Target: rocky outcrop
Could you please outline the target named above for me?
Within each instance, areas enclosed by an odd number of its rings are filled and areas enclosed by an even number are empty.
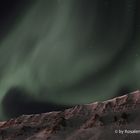
[[[102,102],[97,102],[90,104],[83,105],[79,105],[69,109],[62,111],[46,113],[30,115],[23,115],[15,119],[11,119],[7,121],[0,123],[0,140],[106,140],[136,140],[140,139],[140,91],[135,91],[135,92],[119,97],[114,98],[114,99]]]

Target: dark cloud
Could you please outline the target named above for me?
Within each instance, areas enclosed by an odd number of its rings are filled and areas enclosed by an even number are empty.
[[[43,102],[35,100],[33,97],[29,97],[29,93],[24,89],[19,87],[12,87],[5,95],[2,102],[2,106],[3,112],[7,117],[7,118],[16,117],[23,114],[33,114],[49,112],[53,111],[57,111],[64,110],[64,109],[72,107],[73,106],[69,106],[63,105],[47,102]]]

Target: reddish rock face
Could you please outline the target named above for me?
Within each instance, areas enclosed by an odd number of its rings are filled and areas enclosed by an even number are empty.
[[[92,104],[80,105],[73,108],[68,109],[62,112],[58,111],[59,112],[54,112],[32,115],[23,115],[15,119],[13,119],[4,122],[0,122],[0,140],[106,140],[136,140],[140,139],[140,90],[132,93],[103,102],[97,102]]]

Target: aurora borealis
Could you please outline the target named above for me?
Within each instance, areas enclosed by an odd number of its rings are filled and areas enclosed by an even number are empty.
[[[30,99],[41,102],[50,102],[63,105],[69,105],[90,103],[96,101],[101,101],[118,95],[120,91],[126,90],[130,91],[139,89],[140,85],[140,62],[139,64],[140,58],[140,22],[139,18],[140,14],[139,8],[140,2],[137,0],[43,0],[31,0],[27,2],[20,0],[19,2],[15,1],[17,9],[12,12],[15,7],[5,15],[3,10],[3,14],[1,15],[0,50],[0,93],[1,113],[1,119],[5,108],[3,102],[7,102],[6,97],[7,92],[13,87],[26,90],[27,92],[27,101],[29,96]],[[12,95],[9,97],[17,98],[12,96]],[[8,3],[4,5],[6,7]]]

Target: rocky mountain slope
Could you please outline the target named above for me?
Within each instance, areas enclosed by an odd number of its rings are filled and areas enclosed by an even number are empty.
[[[102,102],[97,102],[90,104],[83,105],[79,105],[69,109],[62,111],[46,113],[30,115],[23,115],[15,119],[11,119],[4,122],[0,122],[0,140],[113,140],[136,140],[140,139],[140,91],[135,91],[135,92],[119,97],[114,98],[114,99]]]

